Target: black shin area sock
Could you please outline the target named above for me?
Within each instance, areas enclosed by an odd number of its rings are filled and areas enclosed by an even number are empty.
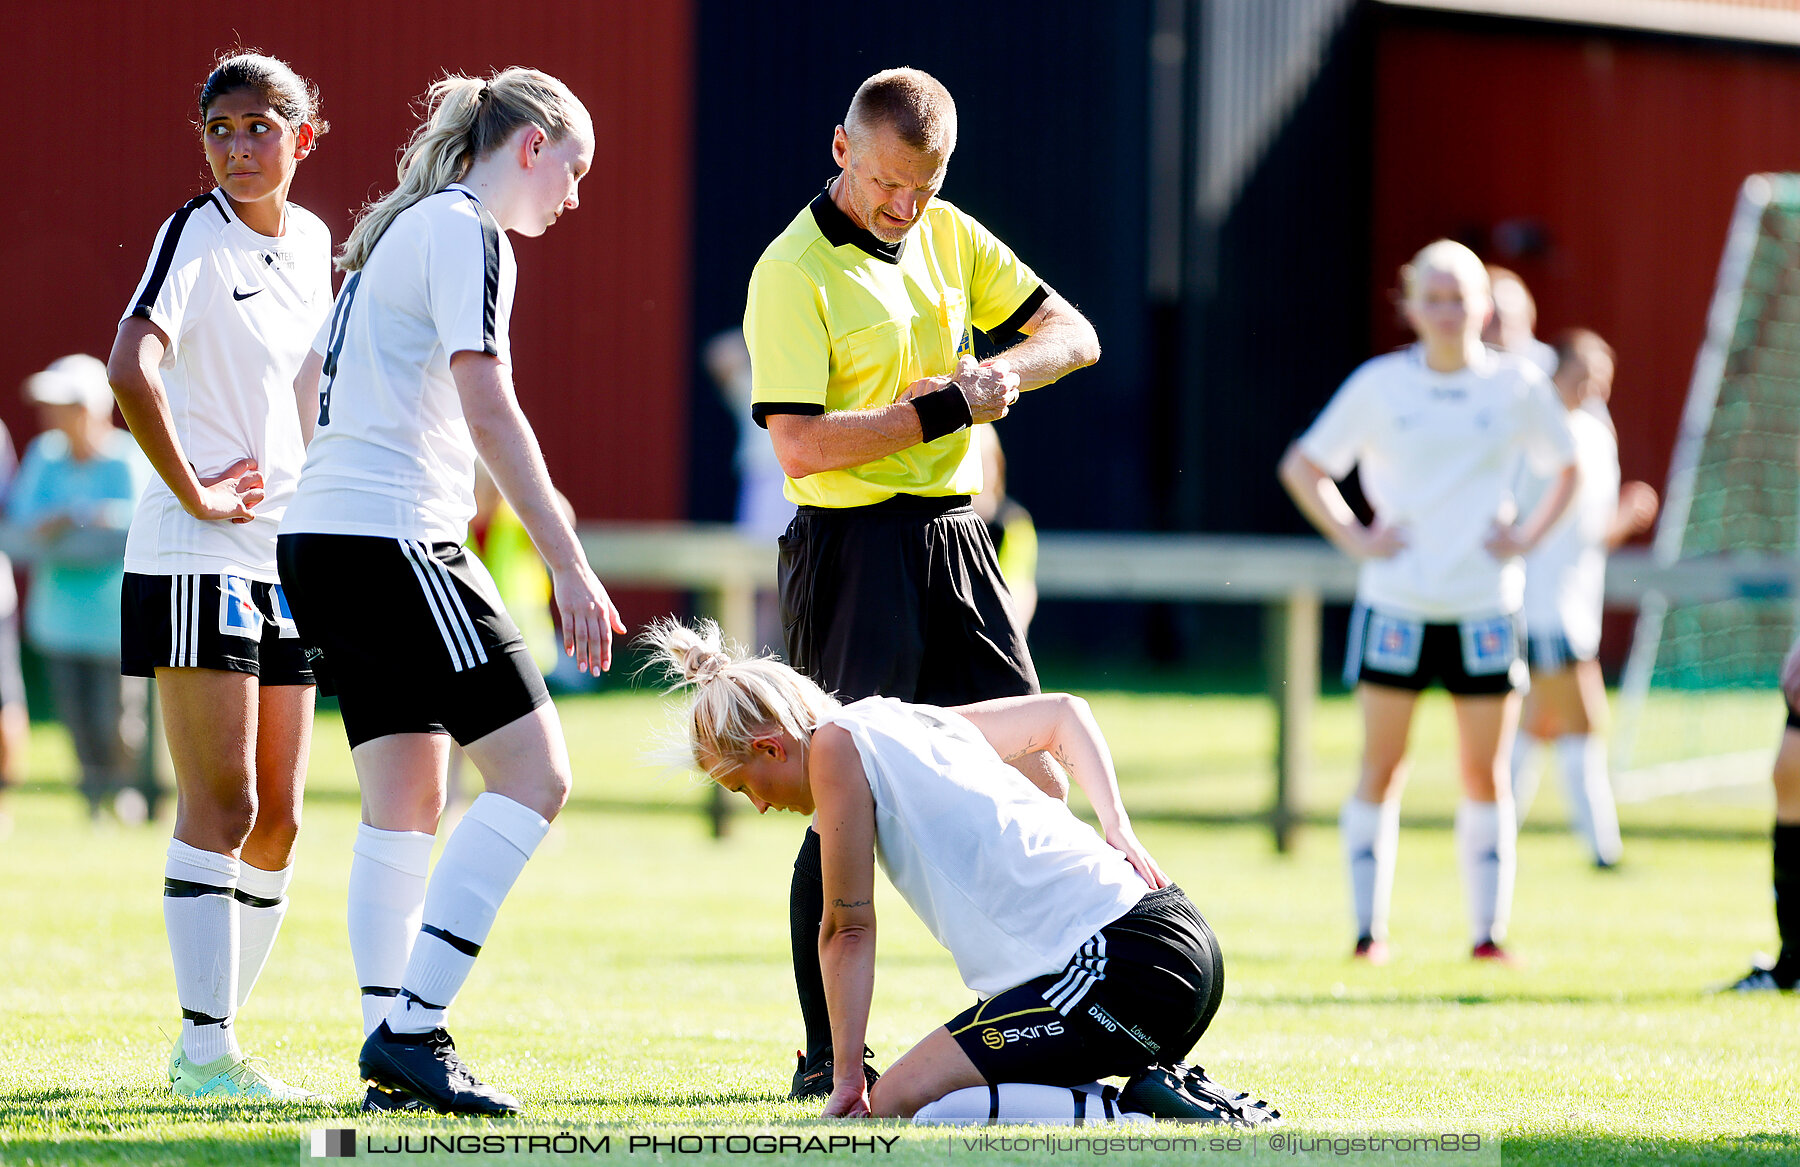
[[[1778,824],[1773,828],[1773,882],[1776,901],[1776,914],[1781,951],[1777,964],[1776,975],[1779,980],[1792,981],[1800,977],[1800,824]]]
[[[831,1028],[818,951],[818,939],[823,910],[823,898],[820,836],[809,827],[795,862],[790,892],[790,942],[796,987],[805,1030],[806,1049],[809,1063],[829,1056],[832,1048]]]

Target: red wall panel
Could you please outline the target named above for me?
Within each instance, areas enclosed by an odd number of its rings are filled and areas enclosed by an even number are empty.
[[[693,15],[691,0],[646,4],[612,0],[510,9],[470,0],[440,0],[430,5],[342,0],[231,10],[172,4],[85,3],[21,6],[10,19],[7,69],[0,71],[0,100],[10,112],[0,136],[13,169],[0,200],[0,263],[8,278],[11,341],[0,358],[0,416],[21,440],[36,427],[13,387],[52,358],[77,350],[104,356],[162,218],[210,185],[193,122],[195,96],[216,50],[242,43],[283,57],[320,85],[331,130],[295,178],[293,199],[321,216],[341,241],[362,202],[392,186],[397,152],[417,118],[411,103],[445,70],[474,73],[521,63],[559,75],[585,101],[596,119],[598,154],[578,209],[540,239],[514,239],[520,270],[512,333],[517,385],[558,484],[584,518],[673,518],[684,513]]]
[[[1434,236],[1458,237],[1520,272],[1538,299],[1542,337],[1571,326],[1590,326],[1612,341],[1620,355],[1614,408],[1625,475],[1663,484],[1738,186],[1750,172],[1800,169],[1800,53],[1701,41],[1591,33],[1546,24],[1483,22],[1477,27],[1391,16],[1376,41],[1371,316],[1379,350],[1405,341],[1389,298],[1398,266]],[[1508,256],[1491,245],[1496,224],[1529,219],[1544,227],[1548,245],[1536,254]]]

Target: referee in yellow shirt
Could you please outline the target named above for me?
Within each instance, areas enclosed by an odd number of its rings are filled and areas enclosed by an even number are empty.
[[[831,143],[840,173],[765,250],[752,274],[744,326],[752,361],[754,419],[768,429],[799,513],[780,543],[780,598],[789,662],[847,702],[876,694],[946,706],[1038,691],[1037,678],[986,529],[969,504],[981,487],[981,463],[969,427],[1003,418],[1018,396],[1099,359],[1099,342],[1091,324],[974,218],[937,198],[956,139],[956,111],[947,89],[921,70],[893,68],[862,83]],[[790,901],[790,932],[807,1048],[795,1073],[792,1097],[824,1097],[832,1090],[831,1035],[816,946],[823,908],[818,835],[809,830],[796,863]],[[981,367],[971,354],[973,328],[1028,338]],[[1040,754],[1015,763],[1044,788],[1066,796],[1066,782]]]

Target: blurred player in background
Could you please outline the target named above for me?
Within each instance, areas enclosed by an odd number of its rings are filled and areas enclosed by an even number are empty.
[[[43,657],[59,719],[68,731],[81,771],[80,788],[92,820],[111,809],[123,823],[142,823],[153,814],[157,790],[144,765],[150,681],[120,671],[123,563],[117,551],[100,560],[65,539],[83,528],[125,533],[151,470],[130,434],[112,425],[114,398],[103,362],[84,353],[61,358],[25,382],[25,397],[36,406],[44,429],[28,446],[6,506],[9,520],[30,529],[36,543],[25,620],[27,638]]]
[[[1440,239],[1402,268],[1403,310],[1419,342],[1365,363],[1349,378],[1281,461],[1280,478],[1301,511],[1336,546],[1362,561],[1344,671],[1361,707],[1365,735],[1360,780],[1339,816],[1358,931],[1355,955],[1377,963],[1384,961],[1408,735],[1419,692],[1436,681],[1451,692],[1458,730],[1462,798],[1456,810],[1455,832],[1467,897],[1472,955],[1477,959],[1508,959],[1501,945],[1509,917],[1515,873],[1516,824],[1506,766],[1526,675],[1519,616],[1524,584],[1520,556],[1535,547],[1568,505],[1576,484],[1573,441],[1547,378],[1527,361],[1485,347],[1480,334],[1491,306],[1486,270],[1463,245]],[[1511,491],[1520,458],[1552,480],[1537,508],[1520,521]],[[1357,466],[1374,516],[1367,527],[1357,519],[1335,484]]]
[[[268,959],[286,908],[314,708],[313,679],[281,594],[275,560],[276,531],[299,474],[313,406],[295,386],[331,300],[329,233],[316,217],[287,200],[294,173],[327,126],[317,113],[317,90],[278,59],[241,53],[219,61],[198,96],[201,144],[218,187],[184,205],[164,224],[112,350],[107,370],[124,418],[157,473],[138,506],[126,544],[122,664],[129,676],[155,676],[178,788],[177,819],[165,869],[163,904],[183,1021],[169,1069],[177,1094],[283,1100],[310,1097],[272,1077],[239,1049],[233,1022]]]
[[[1775,959],[1758,958],[1750,971],[1729,987],[1738,992],[1800,991],[1800,639],[1789,650],[1781,671],[1781,686],[1787,707],[1786,723],[1772,775],[1776,804],[1772,838],[1775,911],[1780,951]]]
[[[1535,300],[1520,275],[1502,266],[1491,264],[1486,266],[1491,289],[1493,309],[1482,332],[1482,341],[1498,350],[1524,358],[1548,376],[1555,374],[1558,362],[1555,348],[1536,337],[1537,309]]]
[[[1597,658],[1604,604],[1606,554],[1652,526],[1659,506],[1655,491],[1643,482],[1620,483],[1617,438],[1605,413],[1588,407],[1592,401],[1604,407],[1610,398],[1615,365],[1613,349],[1594,332],[1578,328],[1561,334],[1555,346],[1559,364],[1552,382],[1567,412],[1580,478],[1576,496],[1565,516],[1526,558],[1525,614],[1530,682],[1513,751],[1512,770],[1515,810],[1522,825],[1537,791],[1537,747],[1552,741],[1573,828],[1583,839],[1597,868],[1612,868],[1621,858],[1622,846],[1608,770],[1605,735],[1607,708],[1605,684]],[[1531,506],[1546,484],[1529,478],[1520,489],[1520,505]]]
[[[876,694],[949,705],[1037,691],[1037,675],[984,525],[969,504],[981,487],[981,465],[970,427],[1003,417],[1021,391],[1036,389],[1099,359],[1099,342],[1090,323],[981,224],[938,196],[957,140],[956,106],[941,83],[919,70],[894,68],[865,79],[832,138],[832,157],[841,171],[765,250],[751,274],[744,333],[752,358],[753,418],[767,428],[799,513],[781,540],[779,582],[788,661],[827,690],[852,700]],[[818,1097],[831,1089],[830,1025],[815,943],[823,907],[817,832],[808,831],[796,861],[790,899],[790,940],[806,1038],[792,1082],[792,1097]],[[972,357],[974,328],[1027,338],[983,367]],[[1019,767],[1047,790],[1066,792],[1066,781],[1040,752],[1019,759]]]
[[[784,494],[787,480],[771,444],[752,419],[752,381],[750,356],[741,327],[719,332],[708,341],[703,351],[703,362],[737,428],[738,437],[733,464],[739,482],[734,522],[739,532],[765,546],[775,545],[795,516],[797,505]],[[782,646],[781,619],[777,595],[765,589],[758,589],[755,601],[756,636],[760,649],[775,650]]]
[[[1038,546],[1035,524],[1028,510],[1008,493],[1005,456],[995,425],[976,426],[973,432],[981,454],[983,471],[981,492],[974,497],[972,505],[986,526],[995,548],[997,564],[1018,614],[1022,630],[1028,630],[1034,616],[1038,597],[1036,582]]]
[[[508,231],[535,238],[578,205],[578,185],[593,162],[594,136],[589,113],[561,81],[532,69],[511,68],[485,79],[451,75],[430,87],[425,116],[402,156],[397,187],[364,210],[338,261],[349,276],[316,343],[324,355],[317,431],[279,539],[278,560],[300,630],[338,696],[361,790],[363,813],[350,874],[349,930],[367,1034],[359,1059],[367,1109],[417,1108],[483,1114],[516,1113],[518,1101],[482,1083],[459,1057],[444,1024],[505,898],[568,796],[570,768],[564,736],[541,673],[487,573],[462,545],[476,511],[475,460],[481,459],[551,570],[565,650],[596,675],[610,664],[611,632],[624,629],[556,498],[536,440],[513,392],[509,330],[516,274]],[[463,746],[486,783],[451,834],[427,882],[430,851],[443,809],[451,739]]]
[[[1117,1121],[1121,1112],[1253,1127],[1279,1118],[1276,1112],[1180,1063],[1210,1024],[1222,998],[1224,967],[1216,939],[1193,905],[1137,840],[1120,797],[1109,749],[1084,701],[1062,694],[1032,694],[945,709],[876,696],[844,706],[796,671],[769,657],[746,658],[725,649],[714,624],[694,629],[663,619],[645,635],[671,679],[695,688],[685,719],[686,760],[757,807],[812,815],[822,836],[826,909],[819,942],[836,1054],[826,1116],[914,1117],[924,1123]],[[963,981],[981,1000],[925,1037],[870,1088],[860,1063],[872,1003],[877,925],[872,902],[877,858],[890,881],[955,960]],[[1102,827],[1099,835],[1003,760],[1050,748],[1089,799]],[[1122,1093],[1100,1088],[1095,1078],[1131,1076]]]

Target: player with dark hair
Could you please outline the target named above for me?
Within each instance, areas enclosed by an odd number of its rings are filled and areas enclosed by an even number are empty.
[[[914,1117],[919,1122],[1117,1122],[1138,1115],[1252,1127],[1277,1120],[1278,1112],[1179,1063],[1210,1024],[1223,994],[1223,963],[1215,937],[1192,904],[1137,840],[1119,794],[1109,750],[1084,701],[1065,694],[1031,694],[948,709],[875,696],[844,706],[801,674],[770,657],[745,658],[724,648],[713,624],[694,629],[663,619],[644,636],[671,677],[695,689],[685,720],[686,759],[763,812],[772,808],[812,815],[821,841],[825,910],[818,946],[831,1016],[834,1072],[826,1116]],[[954,959],[963,980],[982,1000],[924,1038],[870,1087],[860,1063],[873,992],[876,922],[872,903],[877,859],[891,882]],[[1050,751],[1088,797],[1103,829],[1100,836],[1007,763],[1034,751]],[[1130,1076],[1122,1093],[1099,1087],[1095,1078]]]
[[[350,874],[349,928],[367,1036],[359,1058],[369,1109],[425,1107],[442,1112],[512,1113],[518,1101],[480,1082],[457,1055],[444,1021],[510,889],[566,800],[571,778],[566,744],[541,672],[485,569],[462,546],[476,509],[475,463],[480,458],[549,566],[566,651],[595,675],[610,664],[611,632],[624,630],[557,500],[534,435],[514,396],[509,331],[516,273],[508,232],[537,237],[578,204],[578,185],[594,159],[594,131],[587,111],[561,81],[532,69],[510,68],[484,79],[451,75],[430,87],[425,117],[402,157],[397,188],[364,210],[339,262],[350,273],[316,345],[324,357],[317,432],[280,535],[277,555],[301,634],[320,654],[321,677],[337,692],[362,794],[363,815]],[[480,772],[486,787],[464,813],[427,881],[429,857],[443,807],[452,737]]]
[[[125,674],[156,678],[180,798],[167,859],[163,903],[183,1021],[168,1069],[177,1094],[285,1100],[311,1096],[281,1083],[240,1052],[233,1025],[268,957],[284,916],[313,716],[314,681],[282,596],[275,560],[276,532],[300,471],[313,405],[305,388],[311,341],[331,304],[329,232],[319,220],[287,199],[296,169],[325,130],[314,88],[281,61],[249,52],[221,59],[204,82],[198,101],[200,139],[217,188],[190,201],[164,223],[111,352],[107,372],[124,418],[157,474],[137,505],[126,546],[122,659]]]
[[[764,251],[751,276],[744,330],[752,359],[752,417],[767,428],[799,512],[780,542],[780,597],[788,660],[828,690],[852,700],[876,694],[948,705],[1038,691],[1037,676],[985,527],[969,503],[983,483],[970,427],[1003,418],[1022,390],[1036,389],[1099,359],[1099,343],[1089,322],[974,218],[938,197],[956,141],[956,106],[940,82],[916,69],[891,69],[866,79],[832,137],[832,154],[840,172]],[[809,829],[795,864],[790,900],[790,940],[807,1041],[794,1073],[792,1096],[812,1098],[830,1089],[830,1021],[814,945],[822,910],[818,835]],[[1027,338],[983,367],[971,355],[975,329]],[[1045,790],[1066,794],[1066,782],[1040,754],[1017,763]]]

